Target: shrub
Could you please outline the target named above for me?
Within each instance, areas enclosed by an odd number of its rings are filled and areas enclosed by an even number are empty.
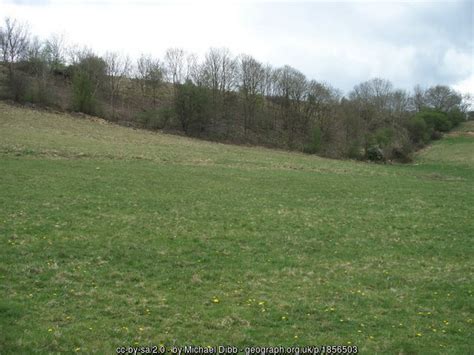
[[[376,131],[372,134],[368,136],[367,141],[369,146],[375,146],[384,147],[389,146],[393,139],[394,131],[390,128],[381,128]]]
[[[408,163],[413,161],[412,154],[412,149],[407,143],[406,145],[393,147],[390,154],[392,159],[402,163]]]
[[[452,125],[451,121],[448,119],[448,115],[446,113],[438,111],[423,111],[419,113],[414,117],[420,117],[426,122],[427,126],[437,131],[443,132],[447,132],[451,129]]]
[[[377,145],[373,145],[366,149],[366,157],[368,160],[378,162],[385,161],[385,157],[383,152],[381,148]]]
[[[179,122],[183,131],[187,134],[195,132],[199,133],[203,131],[208,119],[209,113],[209,99],[207,91],[203,88],[194,85],[190,80],[185,83],[178,86],[175,99],[175,111]]]
[[[314,154],[319,152],[321,147],[321,130],[320,128],[316,126],[311,131],[311,133],[310,142],[304,147],[303,151],[310,154]]]
[[[360,143],[361,142],[356,141],[352,141],[348,146],[346,152],[346,156],[351,159],[362,160],[364,159],[365,152]]]
[[[430,136],[428,133],[428,127],[424,119],[423,118],[416,115],[408,122],[408,131],[410,135],[411,140],[416,144],[425,143],[429,140]]]
[[[173,114],[173,110],[168,108],[162,108],[160,109],[156,109],[146,110],[138,113],[135,118],[144,128],[151,129],[162,129],[166,127],[171,119]]]
[[[455,108],[451,110],[447,115],[448,120],[451,122],[452,127],[455,127],[465,120],[465,116],[463,112],[457,108]]]
[[[76,72],[73,78],[73,99],[72,106],[73,110],[89,114],[93,114],[97,112],[97,102],[94,96],[93,91],[93,84],[88,76],[81,72]]]
[[[431,134],[431,140],[438,140],[442,138],[442,133],[438,131],[434,130],[433,131]]]

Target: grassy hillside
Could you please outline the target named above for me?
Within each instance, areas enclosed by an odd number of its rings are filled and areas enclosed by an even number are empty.
[[[413,165],[379,165],[324,159],[312,156],[258,148],[238,147],[119,127],[94,119],[34,111],[0,103],[0,353],[55,352],[114,353],[117,346],[161,344],[170,345],[357,345],[362,353],[426,353],[465,354],[474,351],[473,328],[474,141],[473,122],[421,152]]]

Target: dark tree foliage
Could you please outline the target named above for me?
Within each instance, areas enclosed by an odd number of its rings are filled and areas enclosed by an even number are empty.
[[[209,103],[210,103],[208,91],[204,88],[199,87],[195,85],[188,79],[184,84],[178,85],[176,93],[175,104],[175,110],[182,129],[185,133],[198,136],[205,130],[208,119],[209,111]]]
[[[81,59],[79,63],[72,68],[73,74],[72,82],[73,92],[73,102],[72,104],[73,110],[83,112],[89,114],[97,114],[99,110],[99,105],[97,95],[105,77],[106,67],[105,61],[101,58],[94,55],[88,55]]]

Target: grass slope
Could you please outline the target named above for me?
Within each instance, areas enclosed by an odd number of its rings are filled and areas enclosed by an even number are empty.
[[[58,352],[112,353],[121,345],[315,345],[334,344],[357,345],[363,353],[424,353],[465,354],[474,351],[473,326],[474,136],[472,123],[421,152],[414,165],[378,165],[324,159],[312,156],[258,148],[235,147],[109,125],[103,121],[16,108],[0,102],[0,353]]]

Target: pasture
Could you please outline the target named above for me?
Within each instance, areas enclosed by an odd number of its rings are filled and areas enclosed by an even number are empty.
[[[225,145],[111,125],[99,119],[33,110],[0,103],[0,353],[54,352],[113,353],[118,346],[171,345],[357,345],[361,353],[419,353],[466,354],[474,351],[473,329],[474,253],[474,128],[473,121],[421,151],[412,165],[383,165],[325,159],[314,156],[260,148]]]

